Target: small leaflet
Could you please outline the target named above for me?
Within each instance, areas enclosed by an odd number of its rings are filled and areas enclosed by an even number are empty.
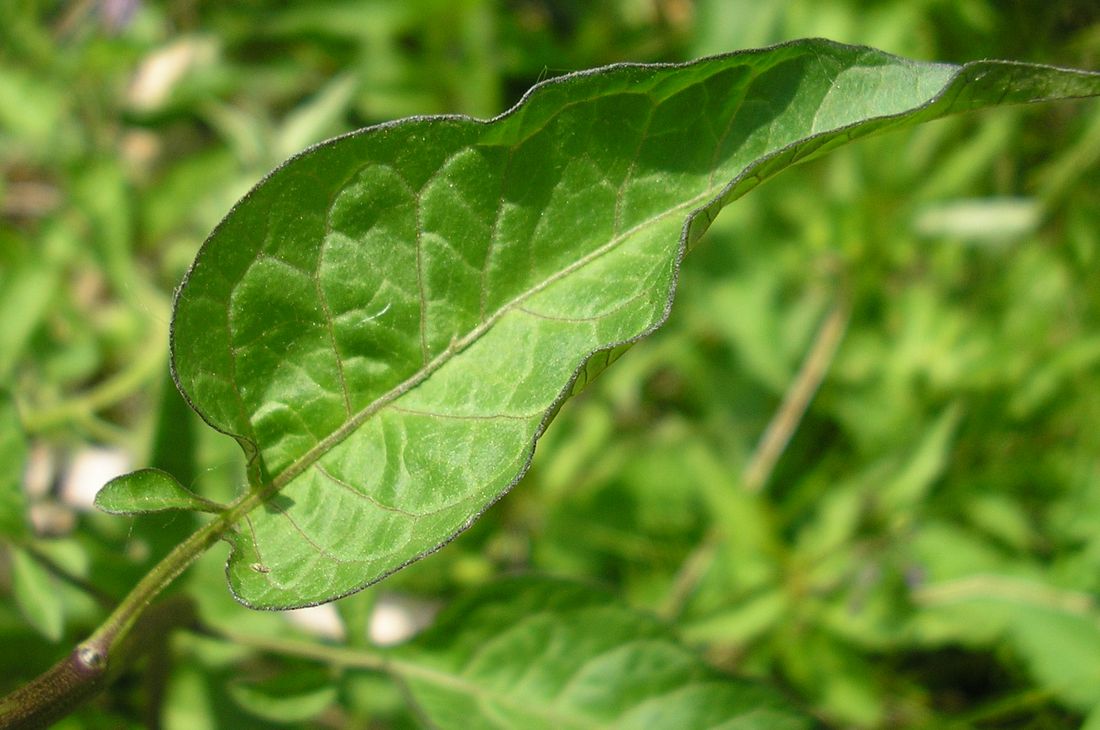
[[[175,510],[190,510],[219,513],[223,510],[222,506],[198,496],[186,488],[168,473],[157,469],[147,468],[123,475],[108,482],[95,496],[95,506],[101,510],[113,514],[136,514]]]

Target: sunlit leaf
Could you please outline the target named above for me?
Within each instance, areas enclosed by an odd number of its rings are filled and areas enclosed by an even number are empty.
[[[681,259],[722,207],[789,165],[868,134],[985,106],[1100,93],[1100,75],[1002,62],[981,62],[962,67],[909,61],[868,49],[813,40],[671,66],[622,65],[572,75],[540,85],[514,109],[489,123],[462,117],[415,118],[374,127],[313,147],[280,167],[242,199],[206,242],[176,299],[172,359],[181,391],[211,425],[236,437],[250,458],[250,491],[236,507],[229,581],[235,596],[254,607],[292,607],[329,600],[362,588],[446,543],[511,488],[527,469],[536,440],[564,400],[667,317]]]

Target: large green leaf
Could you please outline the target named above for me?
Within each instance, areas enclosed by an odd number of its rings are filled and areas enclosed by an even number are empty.
[[[981,62],[961,67],[906,61],[877,51],[812,40],[670,66],[618,65],[540,84],[517,107],[488,123],[464,117],[413,118],[360,131],[311,148],[273,172],[237,204],[204,245],[177,296],[173,333],[173,363],[180,390],[211,425],[236,437],[250,457],[250,491],[229,515],[238,522],[227,575],[234,594],[250,606],[276,608],[318,603],[355,591],[437,548],[460,532],[522,477],[537,439],[559,406],[635,340],[656,328],[667,316],[681,259],[723,206],[787,166],[857,137],[979,107],[1100,93],[1100,75],[1002,62]]]
[[[699,728],[810,728],[812,722],[789,709],[789,702],[771,690],[719,674],[678,643],[661,623],[616,604],[600,590],[577,584],[541,578],[515,578],[487,586],[450,607],[430,630],[394,653],[389,668],[406,683],[410,695],[431,726],[443,730],[510,729],[674,728],[684,730]]]

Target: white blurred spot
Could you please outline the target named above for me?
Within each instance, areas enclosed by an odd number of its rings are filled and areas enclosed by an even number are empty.
[[[71,462],[60,486],[59,496],[62,502],[80,510],[91,510],[94,505],[94,497],[106,482],[131,470],[131,462],[129,454],[125,450],[100,447],[90,447],[77,452]]]
[[[300,629],[312,635],[328,639],[343,640],[345,636],[344,628],[338,612],[332,603],[304,608],[285,611],[286,619]]]
[[[131,84],[127,95],[130,106],[140,111],[150,111],[161,107],[170,97],[174,89],[189,71],[196,66],[210,64],[216,57],[216,44],[210,39],[191,37],[185,37],[159,49],[143,60]]]
[[[29,497],[33,500],[41,499],[47,495],[54,480],[57,467],[55,455],[51,449],[42,443],[34,443],[31,448],[28,456],[23,478],[24,489]]]
[[[930,237],[945,237],[956,238],[975,243],[991,243],[1024,236],[1036,230],[1042,220],[1039,202],[1031,198],[988,198],[955,200],[927,206],[918,213],[913,223],[914,231],[919,235]]]
[[[439,610],[436,603],[399,595],[385,594],[378,598],[371,616],[368,632],[370,640],[376,645],[387,646],[398,644],[410,638],[431,624]]]
[[[36,535],[45,536],[61,536],[69,534],[74,528],[76,521],[75,512],[71,509],[53,501],[41,501],[30,504],[29,517]]]

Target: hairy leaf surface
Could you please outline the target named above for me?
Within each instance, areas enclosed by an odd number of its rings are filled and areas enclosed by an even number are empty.
[[[909,61],[869,49],[811,40],[676,65],[622,65],[575,74],[539,85],[508,113],[487,122],[461,117],[412,118],[374,127],[320,144],[284,163],[239,202],[206,242],[178,294],[173,324],[173,361],[177,384],[209,424],[236,437],[250,457],[250,493],[238,511],[228,575],[235,596],[254,607],[281,608],[322,602],[353,592],[435,549],[461,531],[523,476],[539,435],[563,401],[668,316],[680,261],[722,207],[785,167],[861,136],[979,107],[1100,93],[1099,75],[1003,62],[981,62],[962,67]]]
[[[664,625],[613,602],[605,593],[584,585],[542,578],[518,578],[491,584],[452,606],[427,633],[395,652],[390,667],[405,682],[411,696],[432,727],[443,729],[511,729],[675,728],[685,730],[708,728],[776,729],[813,727],[813,722],[789,709],[789,702],[770,689],[728,677],[712,669],[676,641]]]

